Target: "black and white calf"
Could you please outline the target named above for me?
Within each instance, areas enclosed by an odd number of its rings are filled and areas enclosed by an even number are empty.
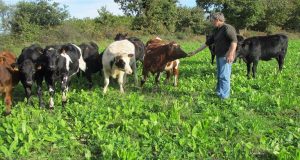
[[[20,72],[20,79],[23,86],[24,87],[27,100],[27,104],[29,104],[33,105],[33,103],[31,99],[33,82],[37,83],[38,90],[39,104],[40,107],[43,107],[44,105],[42,98],[42,83],[43,79],[44,71],[41,66],[41,57],[43,50],[39,45],[35,44],[32,45],[23,49],[20,55],[17,60],[17,65]]]
[[[135,53],[135,49],[134,44],[127,40],[119,40],[121,41],[116,41],[110,44],[106,49],[103,54],[102,62],[103,66],[104,80],[104,87],[103,92],[106,94],[109,83],[109,77],[118,78],[118,82],[120,86],[120,93],[124,93],[123,85],[126,74],[132,74],[132,73],[136,74],[136,66]],[[137,79],[135,79],[135,80],[137,84]]]
[[[59,81],[61,85],[62,95],[62,106],[64,107],[67,101],[67,94],[70,83],[71,77],[76,74],[79,70],[85,71],[86,69],[86,64],[83,59],[82,54],[82,52],[80,48],[74,44],[65,44],[67,45],[57,46],[48,46],[44,49],[43,60],[45,67],[45,79],[50,93],[49,108],[52,109],[54,108],[54,102],[53,98],[55,91],[55,82]]]
[[[82,51],[83,58],[86,63],[87,68],[84,74],[88,81],[88,88],[91,89],[93,85],[92,80],[92,74],[99,72],[101,73],[102,71],[103,66],[102,65],[102,55],[104,54],[99,54],[99,49],[97,44],[93,42],[89,42],[91,43],[83,43],[79,45]]]

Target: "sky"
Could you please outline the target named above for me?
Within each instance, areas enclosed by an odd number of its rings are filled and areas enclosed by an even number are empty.
[[[121,15],[123,14],[118,4],[115,3],[114,0],[52,0],[54,1],[68,6],[67,9],[72,17],[79,18],[86,18],[84,17],[94,18],[98,16],[97,8],[98,9],[99,9],[104,6],[105,6],[108,11],[116,15]],[[183,6],[192,7],[196,6],[196,0],[179,0],[179,4]],[[7,4],[15,4],[20,1],[23,1],[21,0],[5,0],[3,1]],[[24,0],[27,1],[35,1],[33,0]]]

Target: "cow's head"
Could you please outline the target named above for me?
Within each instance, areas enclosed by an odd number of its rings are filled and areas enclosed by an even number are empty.
[[[169,57],[173,60],[181,58],[187,57],[187,53],[183,51],[177,43],[173,42],[172,42],[168,44],[168,53],[167,53]]]
[[[8,70],[13,72],[14,71],[18,71],[18,68],[16,62],[10,63],[12,62],[8,63],[7,61],[7,57],[3,56],[0,56],[0,65],[1,65],[7,68]]]
[[[44,56],[43,60],[45,64],[45,68],[48,70],[53,71],[57,68],[58,58],[59,60],[60,54],[58,52],[58,46],[47,46],[44,50],[43,58]]]
[[[133,59],[134,55],[135,54],[125,54],[117,56],[116,56],[112,62],[113,64],[114,65],[119,69],[123,71],[127,74],[132,74],[132,72],[133,72],[131,67],[130,66],[130,61],[132,57]]]
[[[236,52],[236,54],[235,61],[237,58],[241,58],[245,60],[245,56],[246,57],[248,52],[250,48],[249,48],[251,44],[251,42],[247,40],[242,40],[238,41]]]
[[[35,64],[31,59],[27,59],[20,63],[17,63],[18,69],[20,72],[22,76],[25,80],[25,82],[27,85],[31,85],[33,84],[34,76],[36,72],[37,71],[41,69],[41,65],[37,64]]]
[[[129,33],[121,34],[123,33],[119,33],[115,36],[114,40],[116,41],[121,40],[127,39],[126,38],[128,34]]]

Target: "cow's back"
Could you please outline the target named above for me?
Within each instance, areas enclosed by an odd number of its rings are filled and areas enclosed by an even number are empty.
[[[249,44],[249,47],[250,53],[252,56],[256,56],[263,60],[269,60],[274,57],[278,56],[278,54],[286,54],[286,52],[288,44],[288,37],[285,35],[279,34],[275,34],[277,35],[262,36],[252,37],[245,40],[245,42]]]

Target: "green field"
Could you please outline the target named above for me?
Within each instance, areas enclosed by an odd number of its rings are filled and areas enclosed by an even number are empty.
[[[64,110],[61,106],[61,93],[57,92],[55,98],[56,107],[53,111],[38,108],[37,96],[34,96],[35,107],[27,106],[24,99],[24,91],[20,83],[14,90],[14,105],[11,116],[0,116],[0,159],[118,159],[300,159],[300,40],[290,40],[283,72],[278,74],[278,66],[275,59],[267,62],[260,61],[258,67],[257,78],[248,80],[246,76],[246,64],[242,62],[233,64],[231,99],[223,101],[219,100],[214,93],[216,82],[216,65],[210,65],[210,55],[208,49],[193,57],[182,59],[180,65],[179,87],[163,83],[165,74],[162,78],[159,90],[154,90],[154,76],[150,77],[142,90],[133,86],[133,79],[129,78],[124,95],[120,95],[118,85],[115,81],[111,83],[107,95],[102,95],[103,78],[96,74],[94,78],[95,85],[92,91],[87,91],[86,79],[74,77],[68,97],[68,104]],[[181,42],[182,48],[188,52],[197,48],[200,44],[196,42]],[[45,85],[44,100],[48,103],[49,96]],[[1,98],[0,106],[4,112],[4,104]],[[100,42],[101,48],[105,47]],[[138,71],[141,73],[141,66]]]

